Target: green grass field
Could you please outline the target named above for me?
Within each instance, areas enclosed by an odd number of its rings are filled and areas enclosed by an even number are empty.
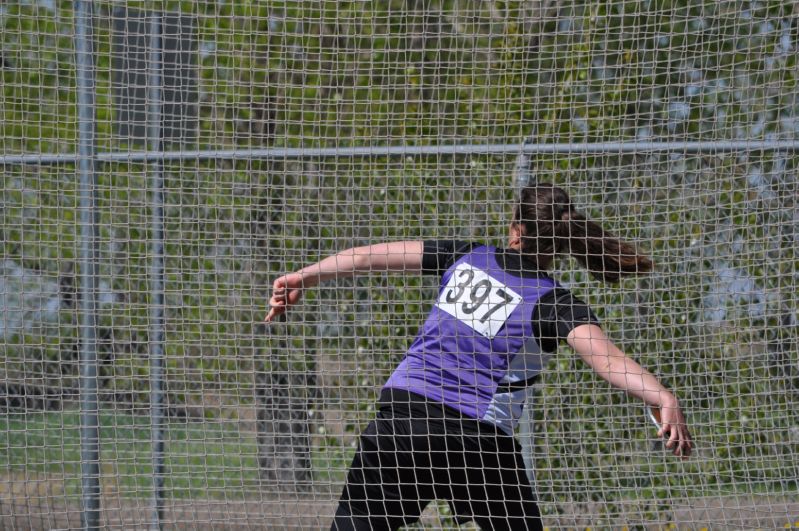
[[[168,496],[176,498],[224,496],[228,498],[243,498],[258,485],[257,445],[254,433],[242,433],[238,424],[230,421],[199,422],[171,421],[165,425],[165,489]],[[0,416],[0,466],[8,475],[35,474],[63,478],[65,495],[78,495],[80,491],[80,418],[78,411],[60,412],[32,412]],[[102,489],[110,489],[122,496],[145,497],[152,493],[151,431],[148,417],[103,410],[100,415]]]
[[[255,432],[242,430],[240,424],[230,420],[198,421],[172,420],[165,424],[165,476],[164,483],[166,496],[177,499],[204,498],[244,499],[252,496],[260,486]],[[0,473],[18,477],[34,474],[63,480],[65,496],[80,496],[80,416],[77,411],[12,413],[0,416]],[[105,409],[100,415],[101,471],[103,489],[115,492],[124,497],[149,497],[152,493],[152,464],[150,419],[146,416]],[[343,482],[345,468],[351,458],[352,449],[343,449],[337,445],[315,446],[313,454],[314,478],[319,484]]]
[[[263,496],[260,487],[255,433],[242,428],[242,423],[228,420],[199,421],[171,420],[165,425],[165,489],[167,498],[178,503],[196,503],[192,511],[208,510],[210,500],[244,504],[237,506],[252,518],[267,521],[284,517],[296,508],[284,506],[287,498]],[[24,504],[9,514],[55,515],[64,511],[51,503],[61,501],[73,505],[80,497],[80,417],[77,411],[15,413],[0,415],[0,472],[17,484],[51,484],[54,488],[38,493],[39,501],[30,506]],[[776,489],[774,484],[761,493],[751,485],[744,489],[718,487],[709,498],[707,485],[696,493],[696,500],[685,488],[678,501],[661,506],[653,493],[615,492],[615,510],[631,517],[649,515],[654,519],[681,522],[710,522],[719,517],[726,503],[736,507],[734,522],[761,526],[795,521],[789,517],[797,510],[795,488]],[[101,480],[104,497],[132,500],[124,503],[106,503],[109,511],[121,511],[128,506],[137,512],[141,500],[152,495],[151,435],[148,417],[120,411],[104,410],[101,414]],[[329,445],[315,445],[313,459],[315,481],[319,485],[340,483],[352,452],[331,441]],[[593,512],[596,508],[567,504],[550,515],[553,505],[544,504],[545,513],[551,523],[585,521],[585,525],[605,521],[608,515]],[[315,496],[313,508],[304,501],[305,512],[302,517],[317,523],[330,515],[333,498]],[[439,504],[438,510],[431,513],[432,522],[448,522],[446,506]],[[762,514],[753,508],[762,503],[773,504],[773,514]],[[200,518],[224,520],[224,514],[209,513]],[[194,515],[175,515],[190,520]]]

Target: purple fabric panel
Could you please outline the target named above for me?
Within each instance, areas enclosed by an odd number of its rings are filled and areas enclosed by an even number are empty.
[[[494,337],[487,337],[449,313],[434,306],[402,361],[386,383],[385,387],[407,390],[448,405],[471,417],[482,419],[499,382],[507,373],[510,362],[523,347],[526,339],[532,336],[532,312],[539,297],[556,286],[555,282],[548,278],[526,278],[504,271],[495,260],[495,247],[481,246],[462,257],[443,275],[439,292],[441,297],[458,265],[465,264],[481,271],[521,296],[522,302],[511,311],[502,327]]]

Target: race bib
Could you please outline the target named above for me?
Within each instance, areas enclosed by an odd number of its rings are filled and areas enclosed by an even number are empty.
[[[521,296],[501,282],[480,269],[465,263],[461,263],[456,268],[440,295],[436,304],[442,311],[446,312],[487,338],[493,338],[502,328],[512,312],[522,301]]]

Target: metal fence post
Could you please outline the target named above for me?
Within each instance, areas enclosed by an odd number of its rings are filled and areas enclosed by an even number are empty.
[[[161,529],[163,520],[164,500],[164,440],[163,425],[164,419],[163,374],[165,333],[164,296],[164,242],[163,201],[163,170],[161,160],[155,159],[149,163],[151,175],[151,247],[152,257],[150,277],[151,300],[150,305],[151,322],[150,345],[151,438],[152,444],[153,480],[153,504],[152,525],[153,529]],[[148,87],[148,150],[157,152],[162,150],[162,88],[163,84],[162,69],[162,13],[154,12],[150,15],[149,34]]]
[[[97,344],[98,274],[98,229],[95,127],[95,91],[92,22],[92,2],[88,0],[77,0],[75,14],[75,38],[78,132],[78,161],[80,204],[80,231],[81,325],[80,378],[81,426],[82,528],[86,530],[99,529],[100,520],[99,429],[99,419],[97,389]]]

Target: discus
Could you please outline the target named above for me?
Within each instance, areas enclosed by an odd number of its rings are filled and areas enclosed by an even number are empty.
[[[646,407],[646,412],[647,416],[650,421],[655,427],[657,434],[661,429],[662,425],[660,408],[655,407],[648,405]],[[665,433],[663,438],[658,438],[654,440],[653,445],[653,450],[660,450],[665,449],[664,441]]]

